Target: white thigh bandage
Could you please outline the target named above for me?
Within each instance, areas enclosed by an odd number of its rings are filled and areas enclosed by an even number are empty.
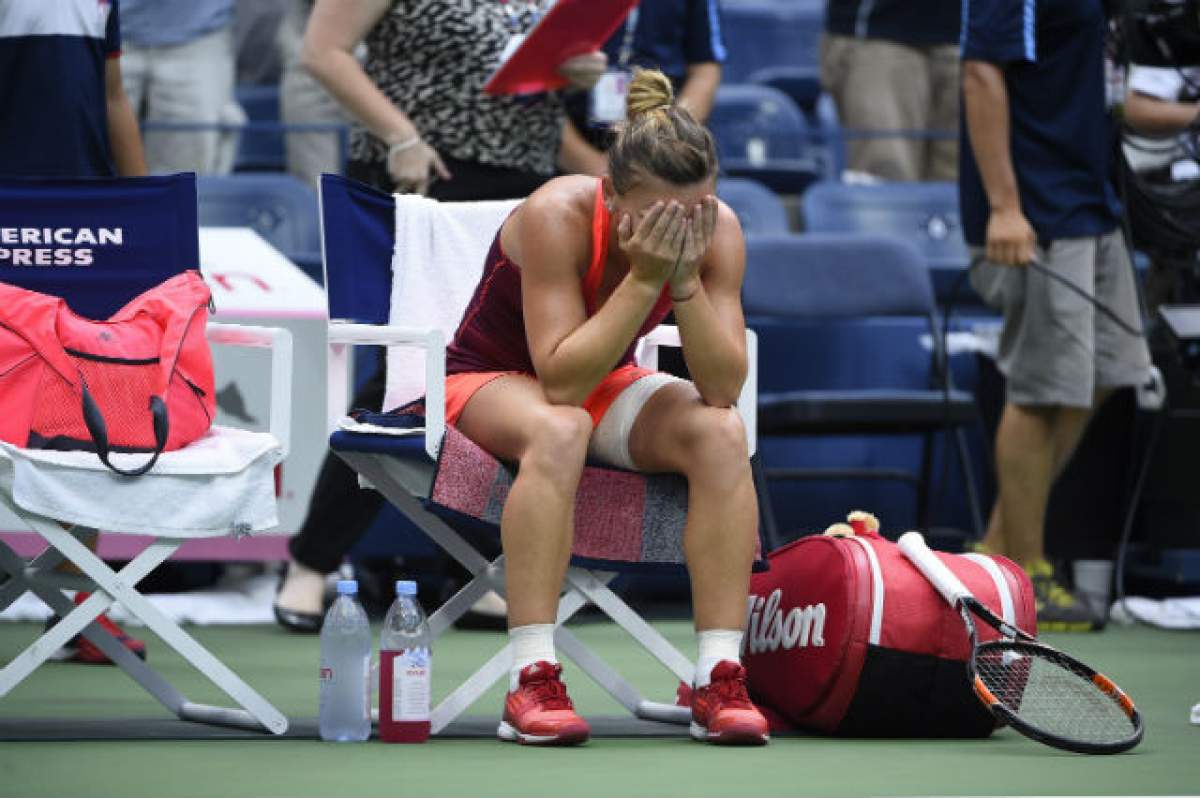
[[[629,449],[629,440],[632,429],[642,409],[653,394],[666,385],[686,381],[672,375],[661,373],[654,373],[638,379],[621,392],[604,415],[592,434],[589,446],[589,456],[606,464],[629,470],[636,470]]]

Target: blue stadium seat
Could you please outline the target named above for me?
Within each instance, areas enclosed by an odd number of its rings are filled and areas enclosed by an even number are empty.
[[[719,88],[708,124],[716,141],[724,173],[729,175],[752,178],[783,194],[800,194],[825,171],[822,163],[807,150],[808,128],[803,115],[788,96],[771,87],[750,85],[730,85]]]
[[[717,195],[737,214],[744,234],[786,233],[789,229],[788,214],[783,202],[770,189],[750,179],[729,177],[721,179],[717,186]]]
[[[248,123],[241,135],[234,167],[235,171],[269,171],[280,172],[286,169],[285,147],[280,122],[280,90],[278,85],[239,85],[235,93],[236,99],[247,115]]]
[[[252,228],[317,281],[323,282],[317,196],[313,191],[294,177],[284,174],[236,174],[227,176],[201,176],[197,178],[200,224],[210,226],[236,226]]]
[[[759,374],[758,428],[767,478],[773,482],[774,505],[792,515],[782,526],[820,528],[831,518],[840,518],[851,507],[865,506],[884,513],[893,525],[915,523],[928,530],[932,511],[931,486],[937,434],[945,430],[962,479],[953,497],[967,499],[967,507],[956,507],[953,516],[978,533],[982,518],[964,431],[978,420],[973,396],[944,381],[933,298],[926,266],[916,248],[902,240],[880,235],[809,234],[749,236],[743,300],[747,324],[759,334]],[[907,497],[886,492],[898,484],[917,488],[916,519],[894,508]],[[793,480],[824,480],[820,490],[809,492]],[[870,489],[859,480],[872,480]]]
[[[895,183],[872,185],[853,185],[823,182],[813,185],[804,196],[803,208],[806,231],[836,233],[884,233],[902,238],[914,245],[924,257],[931,271],[935,291],[939,298],[946,298],[969,261],[969,253],[962,236],[957,187],[954,183]],[[967,292],[960,297],[978,300]]]
[[[765,0],[751,1],[723,4],[721,17],[728,58],[724,64],[724,80],[730,83],[744,82],[756,71],[765,67],[786,66],[816,66],[818,62],[818,48],[824,25],[824,10],[822,2],[785,2]]]

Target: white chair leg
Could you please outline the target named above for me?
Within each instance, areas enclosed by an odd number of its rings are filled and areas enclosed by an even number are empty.
[[[694,675],[694,664],[672,644],[613,592],[607,585],[615,575],[606,573],[607,578],[602,581],[592,572],[579,568],[569,568],[566,581],[581,592],[642,646],[648,652],[683,682],[690,683]]]
[[[78,606],[60,591],[48,586],[26,581],[27,589],[36,595],[60,616],[60,621],[0,672],[0,697],[9,692],[76,634],[83,634],[124,671],[171,712],[177,714],[187,700],[168,682],[93,621],[112,604],[112,599],[103,592],[95,593]],[[173,546],[166,551],[142,552],[117,575],[135,584],[171,553]],[[6,568],[23,561],[5,545],[0,552]]]
[[[691,721],[691,708],[666,703],[649,701],[635,688],[566,628],[560,627],[555,631],[556,646],[583,671],[633,715],[643,719],[686,725]]]
[[[245,709],[229,709],[190,703],[152,670],[97,627],[90,627],[84,633],[141,685],[166,704],[179,703],[172,709],[183,719],[282,733],[287,730],[287,719],[259,694],[138,592],[133,586],[184,542],[157,540],[141,553],[118,575],[82,543],[53,521],[38,519],[19,513],[41,535],[96,583],[97,592],[72,612],[67,613],[48,635],[62,629],[62,635],[74,634],[73,628],[90,612],[89,621],[116,600]],[[168,696],[159,695],[155,686]]]

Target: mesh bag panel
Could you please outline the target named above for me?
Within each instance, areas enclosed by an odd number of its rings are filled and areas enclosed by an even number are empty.
[[[149,402],[159,367],[158,362],[130,363],[101,362],[72,356],[72,362],[87,385],[106,422],[110,448],[114,450],[154,450],[154,437]],[[91,449],[92,445],[83,420],[81,398],[77,390],[51,369],[45,369],[39,391],[39,398],[33,421],[33,431],[45,440],[58,442],[52,448],[60,448],[70,440]]]

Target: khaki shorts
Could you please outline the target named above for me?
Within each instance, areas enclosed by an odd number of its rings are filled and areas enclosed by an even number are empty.
[[[969,275],[973,287],[987,303],[1003,313],[1004,319],[997,360],[999,369],[1007,378],[1007,400],[1013,404],[1091,407],[1096,389],[1138,385],[1147,379],[1151,361],[1144,337],[1132,335],[1078,293],[1034,268],[1001,266],[984,261]],[[1143,326],[1134,275],[1120,230],[1097,237],[1061,239],[1037,250],[1038,261],[1111,309],[1125,324],[1140,330]],[[982,249],[972,248],[972,257],[983,257]]]

